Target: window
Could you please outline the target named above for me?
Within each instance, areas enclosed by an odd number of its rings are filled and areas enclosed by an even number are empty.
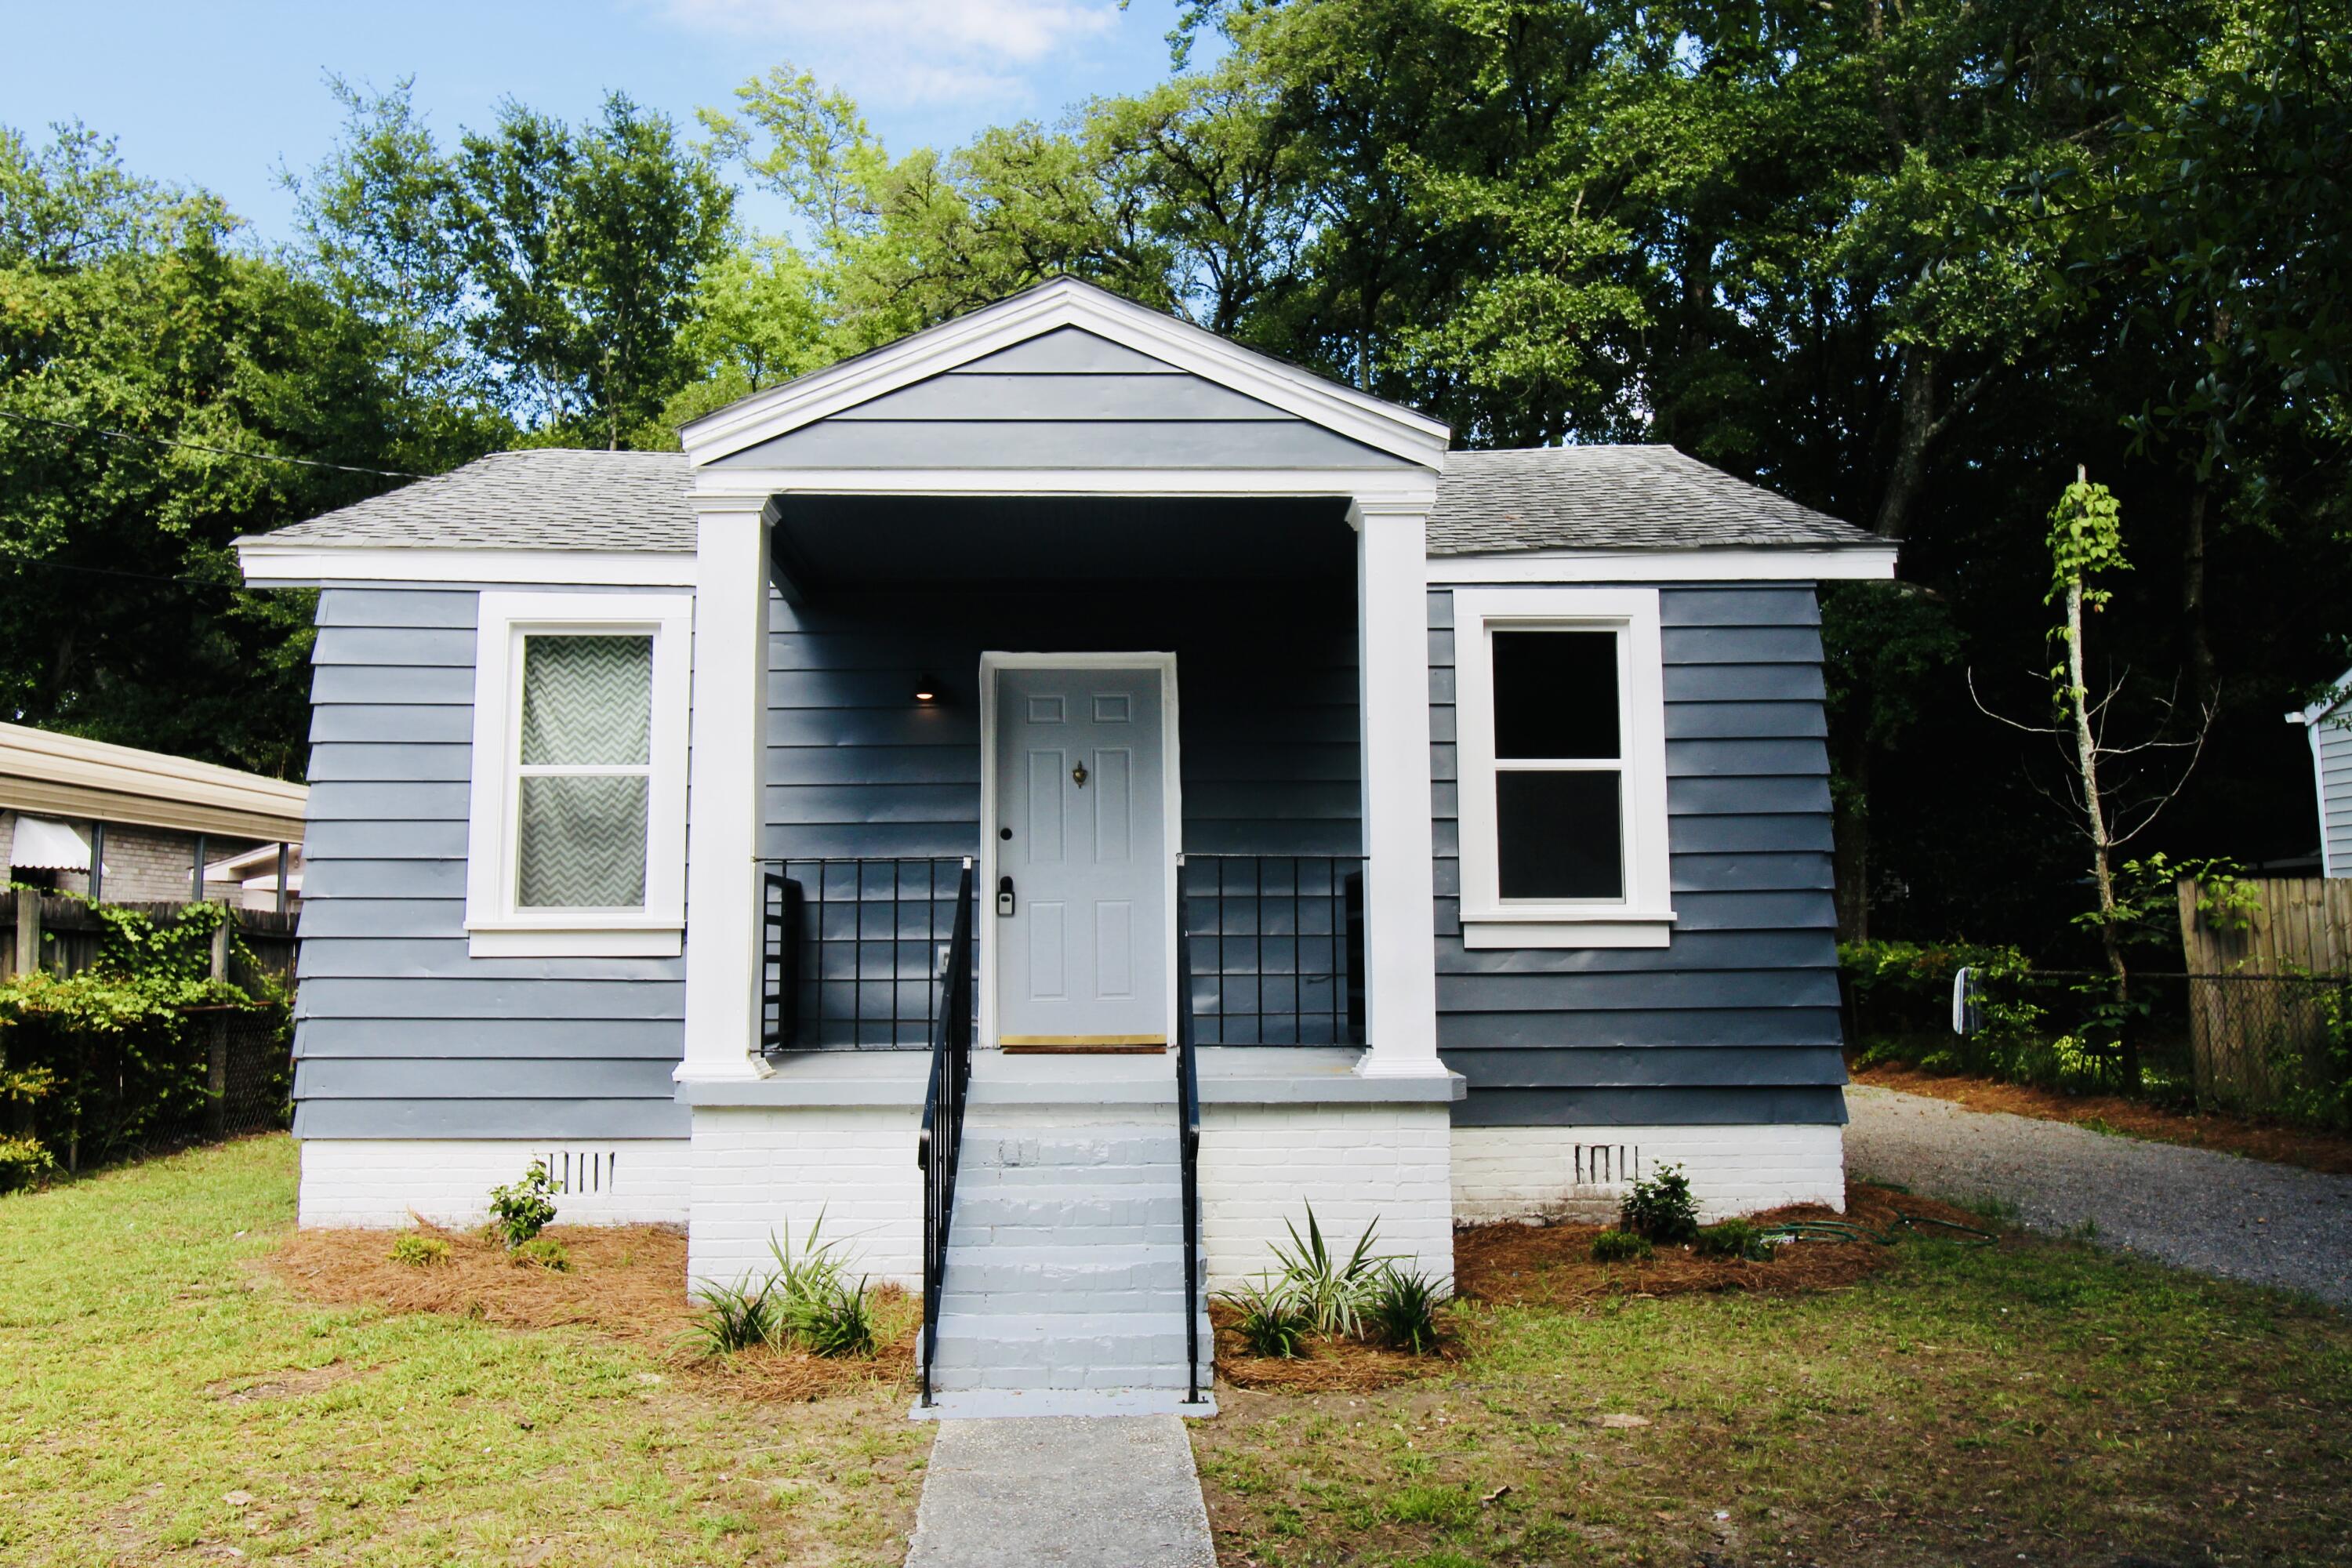
[[[668,955],[679,952],[682,930],[687,680],[691,602],[680,596],[488,593],[481,595],[477,655],[467,915],[471,951],[478,955]]]
[[[1454,594],[1463,921],[1465,943],[1474,947],[1664,945],[1673,917],[1667,871],[1662,692],[1656,592],[1644,589],[1461,589]]]

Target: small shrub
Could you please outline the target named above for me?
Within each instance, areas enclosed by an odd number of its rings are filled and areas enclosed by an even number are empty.
[[[1373,1289],[1381,1269],[1391,1259],[1371,1254],[1378,1222],[1368,1226],[1344,1263],[1328,1247],[1310,1204],[1307,1210],[1308,1231],[1303,1239],[1294,1225],[1285,1220],[1293,1246],[1286,1249],[1277,1245],[1273,1248],[1282,1279],[1298,1305],[1307,1313],[1315,1332],[1352,1335],[1359,1331],[1361,1309]]]
[[[411,1232],[403,1234],[394,1238],[390,1252],[391,1261],[411,1267],[425,1268],[446,1262],[451,1255],[450,1243],[444,1238]]]
[[[1678,1165],[1656,1166],[1651,1176],[1636,1181],[1622,1204],[1618,1227],[1658,1244],[1674,1245],[1689,1241],[1697,1232],[1696,1205],[1686,1176]]]
[[[831,1358],[871,1358],[877,1351],[877,1336],[872,1309],[865,1279],[853,1288],[838,1278],[809,1293],[784,1296],[780,1309],[779,1325],[784,1335],[817,1356]]]
[[[512,1249],[511,1261],[518,1267],[536,1266],[552,1272],[568,1273],[572,1270],[568,1254],[561,1242],[552,1237],[539,1236],[523,1242]]]
[[[55,1161],[46,1147],[34,1138],[0,1136],[0,1194],[31,1186],[55,1168]]]
[[[1769,1262],[1775,1255],[1776,1244],[1769,1238],[1769,1233],[1745,1218],[1732,1218],[1698,1230],[1693,1240],[1694,1250],[1701,1257],[1738,1259],[1760,1262]]]
[[[731,1287],[706,1280],[698,1292],[702,1305],[685,1338],[705,1355],[714,1357],[772,1342],[776,1335],[776,1309],[766,1282],[754,1283],[748,1279]]]
[[[1304,1354],[1307,1337],[1316,1329],[1311,1312],[1289,1280],[1273,1276],[1261,1276],[1219,1297],[1239,1314],[1234,1327],[1250,1355],[1292,1360]]]
[[[533,1238],[555,1218],[557,1211],[551,1196],[557,1189],[543,1160],[537,1160],[518,1183],[494,1188],[490,1194],[491,1231],[510,1248],[517,1248]]]
[[[1590,1255],[1596,1262],[1612,1263],[1646,1260],[1654,1255],[1654,1245],[1646,1237],[1623,1229],[1612,1227],[1603,1230],[1593,1238]]]
[[[1392,1261],[1382,1266],[1362,1306],[1363,1323],[1372,1337],[1391,1347],[1422,1355],[1434,1348],[1439,1335],[1434,1314],[1451,1294],[1434,1277],[1405,1269]]]

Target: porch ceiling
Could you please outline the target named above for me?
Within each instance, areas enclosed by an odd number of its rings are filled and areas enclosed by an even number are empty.
[[[1349,578],[1354,571],[1355,541],[1340,498],[999,497],[828,495],[798,493],[776,498],[773,544],[778,572],[803,597],[916,584],[1189,580],[1303,581]]]

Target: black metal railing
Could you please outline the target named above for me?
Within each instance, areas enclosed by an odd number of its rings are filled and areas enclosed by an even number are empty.
[[[786,1049],[927,1049],[934,1039],[943,946],[972,893],[969,857],[950,856],[894,858],[801,858],[772,861],[764,879],[762,1049],[770,1053]]]
[[[1197,1013],[1203,1043],[1216,1045],[1361,1045],[1364,1041],[1362,858],[1355,856],[1187,854],[1180,858],[1181,901],[1194,936],[1181,972],[1187,977],[1188,1012]]]
[[[1185,1327],[1188,1358],[1188,1404],[1201,1403],[1201,1352],[1199,1325],[1202,1306],[1199,1249],[1198,1166],[1201,1124],[1196,1055],[1196,1029],[1192,994],[1188,987],[1179,1007],[1176,1063],[1182,1226]],[[1179,973],[1189,973],[1191,946],[1186,899],[1178,899],[1176,940]],[[1181,877],[1186,858],[1178,857],[1178,875]]]
[[[932,1008],[931,1064],[919,1137],[918,1158],[924,1184],[924,1268],[921,1399],[926,1407],[932,1404],[931,1378],[967,1094],[971,1076],[973,1027],[972,983],[972,861],[966,858],[961,866],[947,960],[938,979],[936,1005]]]

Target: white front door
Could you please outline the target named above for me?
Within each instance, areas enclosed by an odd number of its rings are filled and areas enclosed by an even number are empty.
[[[981,908],[994,928],[998,1043],[1007,1047],[1143,1047],[1167,1044],[1168,881],[1170,868],[1164,791],[1161,674],[1157,668],[1021,668],[995,671],[995,888],[984,890]]]

